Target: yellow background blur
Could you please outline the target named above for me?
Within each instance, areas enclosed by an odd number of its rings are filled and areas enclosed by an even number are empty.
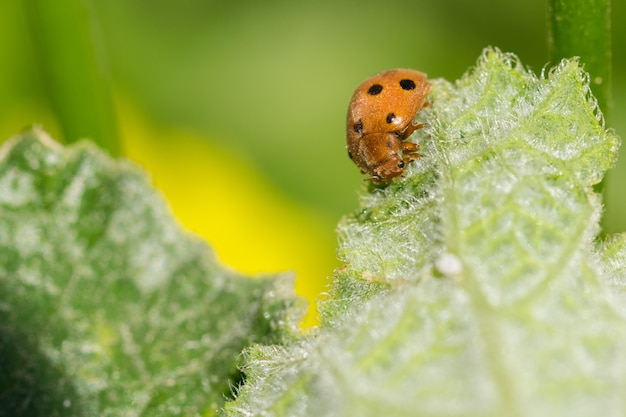
[[[186,228],[208,240],[225,265],[248,274],[295,270],[298,292],[313,300],[323,290],[336,265],[334,227],[341,216],[357,208],[356,190],[364,185],[357,170],[346,157],[344,127],[347,104],[355,86],[371,74],[393,67],[416,68],[432,76],[454,80],[473,64],[483,48],[490,45],[516,54],[538,73],[547,62],[546,2],[538,0],[523,2],[441,0],[289,1],[285,0],[225,2],[205,0],[86,0],[95,19],[94,32],[104,47],[103,66],[109,70],[125,155],[146,168],[169,202],[176,216]],[[23,0],[4,0],[0,6],[0,138],[5,138],[36,122],[58,139],[64,140],[40,71]],[[614,54],[614,106],[610,123],[622,136],[626,130],[626,14],[626,2],[613,2]],[[626,158],[622,158],[606,189],[607,213],[606,227],[609,232],[626,230]]]

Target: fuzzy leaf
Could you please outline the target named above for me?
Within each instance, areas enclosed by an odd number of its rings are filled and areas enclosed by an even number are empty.
[[[589,79],[576,60],[566,60],[540,79],[522,66],[515,56],[488,48],[473,69],[455,84],[434,79],[429,108],[417,115],[428,127],[414,136],[422,148],[422,158],[410,165],[408,175],[378,189],[372,186],[361,195],[361,209],[340,223],[340,256],[346,265],[337,273],[334,289],[321,307],[323,323],[319,331],[296,344],[284,346],[260,346],[248,350],[245,371],[247,379],[236,400],[226,405],[227,416],[550,416],[626,415],[623,386],[626,382],[626,317],[613,288],[624,288],[625,240],[621,238],[597,249],[594,244],[601,209],[600,200],[592,188],[614,162],[619,139],[606,129],[589,89]]]
[[[240,378],[236,368],[241,349],[251,343],[276,343],[293,337],[298,318],[286,315],[298,311],[290,277],[251,280],[219,267],[205,244],[181,230],[173,220],[161,197],[148,185],[142,173],[129,163],[114,161],[86,142],[63,149],[37,128],[5,144],[0,162],[0,403],[0,416],[205,416],[215,414]]]

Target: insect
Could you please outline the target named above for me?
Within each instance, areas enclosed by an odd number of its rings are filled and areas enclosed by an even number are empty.
[[[431,87],[424,73],[409,69],[393,69],[370,77],[357,87],[350,101],[347,118],[347,144],[348,154],[362,172],[369,175],[367,179],[377,184],[389,182],[393,178],[403,175],[406,165],[419,157],[417,144],[405,140],[416,130],[422,128],[425,124],[415,124],[412,119],[425,105],[425,101]]]

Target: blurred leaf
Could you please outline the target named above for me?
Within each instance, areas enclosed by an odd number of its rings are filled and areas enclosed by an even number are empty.
[[[227,404],[227,415],[300,416],[565,416],[620,415],[626,413],[622,389],[626,375],[626,312],[610,294],[612,287],[625,285],[623,238],[598,249],[591,243],[597,232],[601,206],[592,188],[614,162],[619,139],[603,127],[603,120],[590,93],[588,77],[575,60],[565,60],[545,78],[537,78],[512,55],[486,49],[475,68],[454,84],[434,79],[430,107],[419,116],[429,126],[415,136],[424,151],[421,159],[410,165],[408,175],[381,188],[372,187],[362,195],[362,209],[344,219],[339,228],[341,240],[340,256],[346,265],[339,271],[329,300],[322,304],[323,327],[297,345],[253,347],[247,351],[246,382],[236,400]]]
[[[251,280],[219,267],[205,244],[182,231],[172,218],[160,196],[147,185],[143,174],[129,163],[112,161],[86,142],[65,149],[50,140],[42,131],[36,130],[20,136],[4,146],[0,170],[0,353],[2,368],[0,384],[0,415],[21,416],[135,416],[212,415],[239,380],[236,366],[241,349],[253,342],[275,343],[292,338],[303,307],[293,294],[289,276]]]
[[[72,143],[82,139],[89,138],[113,155],[122,154],[117,128],[117,124],[108,74],[107,63],[103,43],[92,7],[92,0],[57,0],[53,2],[42,0],[28,0],[26,4],[39,61],[40,67],[50,101],[58,118],[66,141]]]
[[[175,216],[187,229],[208,241],[220,261],[242,273],[254,275],[280,271],[294,271],[296,276],[296,292],[310,300],[309,312],[302,323],[306,326],[318,324],[315,301],[328,284],[328,275],[337,265],[335,223],[318,212],[296,202],[278,188],[240,152],[215,140],[186,131],[154,125],[125,100],[119,103],[126,155],[149,172],[155,185],[165,196]]]

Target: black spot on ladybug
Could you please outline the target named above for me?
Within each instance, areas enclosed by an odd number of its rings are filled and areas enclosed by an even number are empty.
[[[405,167],[405,163],[404,161],[400,161],[397,163],[397,167],[399,168],[403,168]]]
[[[386,143],[387,148],[392,149],[394,144],[393,141],[389,140]]]
[[[399,82],[399,83],[402,89],[407,90],[412,90],[416,88],[416,85],[414,81],[409,79],[404,79]]]
[[[357,133],[362,133],[363,129],[363,124],[361,120],[360,120],[354,124],[353,127],[354,131]]]
[[[378,95],[383,90],[383,86],[379,84],[373,84],[367,91],[367,93],[370,95]]]
[[[353,159],[353,156],[351,152],[349,151],[348,150],[348,155],[350,159]]]
[[[386,122],[388,123],[392,123],[393,121],[396,117],[394,113],[389,113],[386,118]]]

